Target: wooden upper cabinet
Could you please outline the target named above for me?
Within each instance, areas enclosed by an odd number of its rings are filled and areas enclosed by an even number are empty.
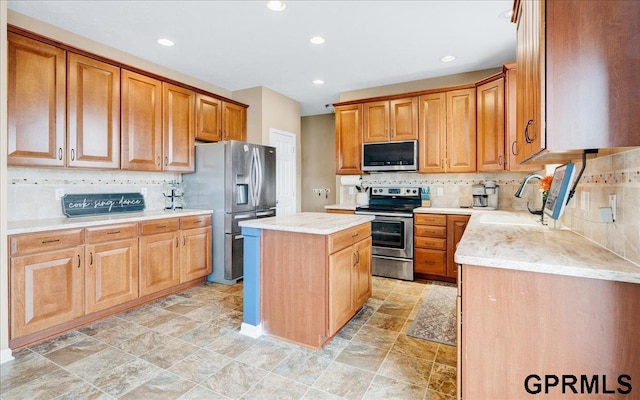
[[[451,91],[446,93],[447,113],[447,172],[476,172],[476,88]]]
[[[477,87],[477,118],[476,122],[477,132],[477,172],[494,171],[503,171],[505,168],[505,160],[504,153],[505,147],[504,90],[504,78],[502,77]]]
[[[336,174],[358,174],[362,173],[361,166],[362,142],[362,131],[363,127],[362,122],[363,107],[360,103],[355,105],[339,106],[335,107],[335,130],[336,152]]]
[[[221,140],[222,127],[221,126],[221,101],[215,98],[203,94],[197,93],[196,96],[196,107],[195,111],[196,124],[195,139],[198,140],[208,142],[216,142]]]
[[[195,168],[195,142],[194,121],[195,93],[190,90],[164,82],[162,84],[163,94],[163,170],[167,171],[182,172],[193,172]]]
[[[505,170],[512,171],[537,171],[543,169],[544,165],[533,164],[529,163],[525,164],[520,164],[517,160],[517,156],[519,149],[518,142],[523,143],[522,138],[518,138],[517,125],[516,120],[517,108],[521,105],[518,103],[517,80],[517,71],[515,63],[511,63],[504,66],[505,80],[504,88],[505,138],[505,146],[504,150],[505,158]]]
[[[364,103],[363,115],[364,119],[364,128],[363,141],[368,142],[399,141],[417,139],[418,133],[418,97],[405,98],[386,101],[379,101]]]
[[[446,93],[435,93],[419,97],[419,137],[418,141],[419,149],[419,172],[424,173],[436,173],[445,171],[446,145]]]
[[[67,166],[72,167],[88,167],[106,169],[120,169],[120,68],[112,65],[73,53],[68,53],[67,70],[67,135],[68,139],[67,158]]]
[[[7,122],[8,132],[8,165],[61,166],[65,165],[66,114],[65,105],[66,73],[65,50],[8,32],[8,118]]]
[[[121,75],[121,106],[122,110],[121,137],[122,142],[121,151],[122,169],[152,171],[162,171],[162,85],[161,81],[133,72],[123,69]]]
[[[232,103],[222,102],[222,140],[231,140],[246,141],[246,108]]]

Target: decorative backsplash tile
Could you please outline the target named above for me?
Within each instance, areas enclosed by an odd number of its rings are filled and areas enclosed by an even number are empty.
[[[87,193],[140,192],[142,188],[146,188],[147,192],[145,199],[146,210],[159,210],[165,208],[165,200],[162,194],[164,182],[181,181],[181,174],[161,172],[81,170],[69,169],[53,169],[18,167],[7,167],[7,195],[8,221],[14,221],[63,217],[61,201],[55,199],[56,189],[63,189],[65,194]]]
[[[574,198],[568,205],[561,219],[563,224],[577,233],[597,243],[619,255],[635,263],[640,265],[640,150],[639,148],[607,156],[587,160],[587,165],[576,190]],[[599,207],[609,207],[609,196],[615,194],[617,199],[616,221],[612,223],[605,223],[600,221]],[[580,170],[582,162],[578,162],[576,166]],[[583,198],[585,199],[585,209],[582,208]]]

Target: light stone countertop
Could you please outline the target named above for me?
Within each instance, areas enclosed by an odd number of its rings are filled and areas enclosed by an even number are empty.
[[[528,220],[539,221],[540,217],[532,215],[526,212],[484,211],[477,212],[473,209],[473,213],[455,253],[455,263],[499,268],[624,282],[640,283],[640,266],[626,260],[603,247],[567,229],[555,229],[536,223],[532,225],[521,224],[513,225],[498,223],[486,223],[489,219],[506,221],[513,220],[524,223]],[[554,221],[545,217],[551,226]]]
[[[347,210],[351,210],[355,211],[356,207],[358,207],[358,205],[354,204],[333,204],[331,205],[325,205],[324,208],[327,209]]]
[[[306,212],[284,216],[280,216],[244,221],[240,222],[239,225],[244,228],[252,228],[316,234],[326,235],[341,231],[373,220],[375,216],[369,215],[356,215]]]
[[[69,218],[65,217],[35,220],[31,220],[8,222],[8,235],[39,232],[53,230],[76,228],[82,228],[110,224],[137,222],[141,221],[175,217],[181,217],[212,214],[214,210],[190,209],[184,209],[182,210],[160,210],[126,213]]]

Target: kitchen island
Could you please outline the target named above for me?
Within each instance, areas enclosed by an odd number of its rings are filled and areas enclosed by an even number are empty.
[[[241,333],[254,337],[265,333],[286,341],[317,349],[326,344],[355,314],[371,295],[371,222],[374,216],[318,213],[300,213],[292,215],[240,222],[244,239],[244,313]]]
[[[520,399],[531,398],[531,394],[545,394],[543,398],[601,398],[629,394],[631,399],[637,397],[637,383],[640,378],[640,267],[573,232],[540,225],[539,218],[525,213],[493,212],[474,212],[455,254],[455,261],[461,265],[458,278],[458,380],[459,398],[499,398]]]

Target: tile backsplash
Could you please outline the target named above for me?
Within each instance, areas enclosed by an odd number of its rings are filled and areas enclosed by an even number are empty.
[[[635,263],[640,265],[640,147],[636,149],[607,156],[587,160],[587,165],[576,190],[575,196],[568,205],[561,220],[564,225],[579,234],[599,244],[617,254]],[[615,221],[611,223],[600,222],[599,208],[609,206],[609,195],[615,194],[617,199],[617,208]],[[579,162],[576,165],[578,172],[583,164]]]
[[[165,200],[163,195],[163,186],[165,182],[181,181],[181,175],[176,173],[159,172],[83,170],[69,169],[54,169],[19,167],[7,167],[7,221],[17,221],[63,217],[61,200],[55,199],[56,189],[63,189],[65,194],[92,193],[139,192],[146,187],[145,210],[162,210],[165,206]]]
[[[430,188],[432,207],[438,207],[457,208],[463,206],[470,206],[472,201],[472,185],[484,183],[489,180],[496,182],[499,191],[498,202],[498,209],[515,211],[527,209],[527,202],[534,209],[540,209],[542,204],[541,194],[538,189],[538,181],[534,180],[529,183],[522,198],[514,198],[515,193],[528,173],[516,172],[494,173],[438,174],[400,173],[382,173],[363,175],[363,183],[364,187],[381,186],[418,186]],[[342,203],[349,204],[355,204],[355,195],[349,193],[348,187],[341,186],[341,193]],[[442,189],[442,195],[438,197],[438,189]]]

